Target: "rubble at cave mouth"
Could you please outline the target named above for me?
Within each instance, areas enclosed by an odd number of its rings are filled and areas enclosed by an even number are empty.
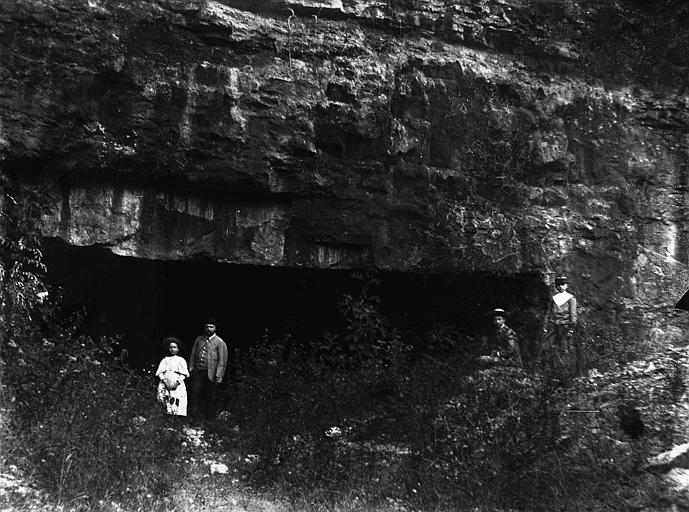
[[[498,306],[511,312],[511,325],[525,333],[537,329],[538,316],[545,296],[545,287],[537,274],[506,276],[484,273],[445,275],[381,271],[370,273],[349,269],[326,270],[322,269],[254,266],[201,261],[172,261],[146,260],[115,255],[105,248],[71,246],[59,239],[44,239],[44,252],[49,284],[61,288],[63,313],[67,314],[83,307],[87,313],[82,332],[92,336],[121,336],[121,344],[128,349],[131,362],[137,366],[148,366],[161,357],[161,338],[172,335],[181,338],[183,345],[183,355],[188,355],[194,337],[201,333],[204,318],[214,317],[218,324],[218,333],[235,349],[245,349],[264,335],[275,340],[288,334],[297,341],[318,341],[326,332],[342,334],[345,329],[345,321],[338,307],[345,294],[358,295],[367,279],[364,275],[373,276],[377,283],[370,286],[370,294],[380,298],[380,310],[413,343],[420,344],[429,330],[444,324],[468,336],[480,336],[490,329],[489,311]]]

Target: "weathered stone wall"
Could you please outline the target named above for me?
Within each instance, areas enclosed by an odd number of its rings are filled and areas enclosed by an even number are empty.
[[[590,314],[624,325],[661,328],[664,314],[685,289],[689,251],[687,206],[689,97],[681,84],[644,74],[643,60],[656,55],[649,44],[632,54],[627,30],[645,15],[631,2],[493,0],[475,1],[408,0],[181,1],[17,0],[0,4],[0,157],[3,170],[41,189],[48,208],[43,219],[44,232],[77,245],[100,244],[118,254],[161,259],[187,259],[201,255],[235,263],[341,268],[363,267],[432,272],[466,271],[568,273]],[[667,57],[676,70],[687,64],[679,49]],[[605,33],[612,13],[617,15],[616,32]],[[659,24],[667,22],[667,11],[653,11]]]

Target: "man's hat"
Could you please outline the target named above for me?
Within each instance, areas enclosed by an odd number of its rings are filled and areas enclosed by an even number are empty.
[[[505,317],[506,315],[505,309],[497,308],[492,311],[492,316],[495,317],[502,316],[500,317]]]
[[[204,319],[204,325],[212,324],[213,325],[217,326],[217,323],[215,318],[213,317],[208,317]]]
[[[563,276],[560,276],[555,278],[555,283],[556,285],[563,284],[567,284],[568,282],[568,281],[567,277]]]

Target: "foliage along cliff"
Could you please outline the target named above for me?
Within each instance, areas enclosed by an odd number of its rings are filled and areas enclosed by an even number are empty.
[[[689,12],[680,2],[589,1],[467,0],[275,0],[195,1],[15,0],[0,3],[0,164],[3,172],[38,189],[45,209],[41,230],[75,245],[101,244],[118,254],[157,259],[188,259],[200,256],[223,262],[321,268],[375,268],[428,272],[568,273],[588,308],[619,324],[647,320],[646,325],[664,329],[664,320],[642,315],[667,309],[685,291],[689,250],[687,219],[689,100],[686,90],[686,37],[680,29]]]

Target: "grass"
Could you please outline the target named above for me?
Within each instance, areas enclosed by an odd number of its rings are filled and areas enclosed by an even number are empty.
[[[1,432],[3,445],[14,448],[3,452],[1,472],[18,474],[43,490],[2,496],[2,505],[10,510],[182,511],[348,511],[546,510],[558,503],[565,510],[625,510],[624,503],[648,503],[648,481],[633,469],[600,464],[608,455],[629,461],[636,455],[612,450],[584,433],[591,425],[579,425],[577,445],[554,449],[524,465],[505,460],[499,443],[513,443],[496,426],[497,446],[475,433],[491,426],[491,418],[509,418],[498,411],[520,412],[529,403],[513,402],[499,374],[489,373],[483,377],[454,390],[447,376],[435,375],[435,379],[444,380],[445,391],[431,398],[429,394],[442,388],[426,373],[430,368],[406,368],[405,385],[394,388],[408,403],[405,409],[394,407],[399,398],[371,399],[381,391],[364,378],[369,394],[353,384],[339,388],[312,381],[309,388],[279,363],[270,366],[272,374],[255,375],[264,385],[258,389],[256,382],[236,384],[229,412],[221,413],[218,419],[202,424],[204,443],[197,446],[184,433],[183,427],[164,415],[147,394],[153,395],[153,387],[145,376],[122,376],[123,400],[114,402],[116,410],[87,406],[84,401],[93,391],[76,385],[67,392],[73,407],[62,401],[54,407],[44,404],[43,415],[26,418],[21,411],[6,409]],[[336,399],[318,410],[329,419],[317,425],[302,416],[304,409],[274,408],[281,401],[312,404]],[[488,400],[474,414],[454,405],[489,392],[497,407],[490,410]],[[136,454],[106,459],[110,467],[103,467],[105,451],[123,443]],[[78,357],[78,374],[95,365],[97,373],[115,371]],[[210,462],[224,462],[229,468],[228,474],[210,474]],[[469,442],[477,443],[472,452],[452,451]],[[23,407],[21,395],[13,400],[5,394],[3,402]],[[236,407],[245,400],[262,406],[253,410]],[[432,404],[413,413],[413,408],[423,400]],[[24,420],[23,427],[7,417],[9,413]],[[351,402],[356,393],[370,405]],[[39,457],[53,457],[47,467]],[[332,378],[341,379],[344,374],[333,371]],[[628,443],[623,443],[628,451],[636,449]],[[68,463],[78,459],[80,468]],[[405,386],[417,389],[414,396]],[[597,428],[612,428],[601,422]],[[515,490],[514,481],[524,488]],[[140,397],[126,398],[130,392]],[[523,445],[509,445],[511,450]]]
[[[280,341],[261,340],[240,362],[240,376],[225,389],[224,409],[215,420],[198,425],[204,431],[202,442],[194,439],[179,421],[165,415],[155,400],[155,381],[151,376],[120,365],[111,339],[92,340],[64,329],[51,336],[26,336],[2,348],[3,370],[0,471],[36,488],[0,496],[9,510],[178,511],[391,511],[628,510],[631,503],[651,506],[655,482],[637,469],[662,436],[676,435],[676,429],[663,428],[663,412],[682,401],[674,378],[665,378],[666,370],[686,366],[664,353],[645,355],[654,365],[630,363],[580,379],[550,379],[537,372],[501,367],[481,369],[466,364],[479,345],[448,331],[423,353],[412,353],[398,332],[378,316],[374,303],[350,297],[351,330],[345,341],[331,336],[318,344],[284,347]],[[627,392],[625,402],[654,403],[644,410],[651,433],[644,439],[632,442],[619,432],[616,399]],[[210,474],[212,461],[228,465],[228,474]],[[611,350],[617,342],[628,351],[623,339],[607,338],[606,347]],[[571,409],[597,411],[591,415],[568,414]]]

